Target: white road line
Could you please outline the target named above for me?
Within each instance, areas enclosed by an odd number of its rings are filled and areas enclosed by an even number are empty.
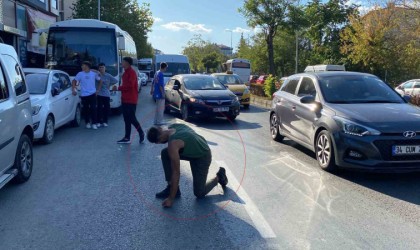
[[[236,195],[244,202],[244,206],[246,211],[251,219],[255,227],[263,238],[277,238],[273,230],[269,224],[261,213],[258,208],[246,192],[243,187],[240,187]],[[239,187],[240,183],[234,176],[224,161],[216,161],[217,165],[226,168],[226,174],[228,178],[230,187],[235,190]]]

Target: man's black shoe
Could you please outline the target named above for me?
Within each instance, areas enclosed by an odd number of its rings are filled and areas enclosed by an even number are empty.
[[[223,187],[227,187],[226,186],[228,183],[228,179],[226,175],[226,171],[225,168],[221,167],[220,166],[219,170],[216,175],[217,175],[218,179],[218,183]]]
[[[119,144],[130,144],[131,143],[130,139],[124,138],[116,142]]]
[[[165,199],[169,197],[170,193],[170,185],[168,185],[164,190],[158,193],[156,193],[156,198]],[[176,198],[178,198],[182,195],[181,194],[179,187],[178,186],[177,195],[176,193]]]

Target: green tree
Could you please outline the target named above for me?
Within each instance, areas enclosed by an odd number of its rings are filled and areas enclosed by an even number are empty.
[[[183,49],[182,54],[186,55],[189,59],[190,65],[193,71],[198,72],[203,72],[207,70],[206,66],[204,64],[204,58],[210,55],[217,55],[217,59],[214,60],[219,62],[219,65],[209,68],[216,69],[223,62],[227,60],[227,58],[220,50],[217,46],[209,41],[203,40],[201,35],[197,34],[191,39]]]
[[[153,23],[153,18],[150,9],[150,4],[146,3],[139,5],[137,1],[133,0],[107,0],[101,2],[101,14],[100,18],[101,20],[116,24],[131,35],[136,44],[138,58],[147,57],[153,57],[153,49],[150,43],[149,44],[147,35],[151,30]],[[77,0],[73,5],[72,9],[73,11],[73,18],[78,18],[97,19],[98,7],[98,0]]]
[[[267,47],[268,57],[269,71],[271,74],[275,74],[274,56],[274,52],[273,41],[277,31],[279,27],[286,25],[287,15],[288,6],[292,3],[293,0],[245,0],[243,7],[239,9],[239,12],[243,14],[247,20],[248,25],[254,28],[257,27],[261,27],[264,35]]]
[[[341,39],[343,44],[341,48],[342,53],[347,55],[347,58],[350,63],[361,66],[361,70],[369,72],[379,76],[389,82],[396,83],[420,76],[420,16],[416,15],[416,9],[411,9],[399,7],[392,3],[388,3],[386,7],[382,8],[378,7],[363,16],[353,15],[350,21],[350,25],[341,33]]]
[[[202,62],[205,68],[206,68],[206,72],[209,73],[210,73],[212,69],[213,71],[217,69],[220,65],[221,64],[218,53],[213,52],[209,54],[208,54],[203,57]]]

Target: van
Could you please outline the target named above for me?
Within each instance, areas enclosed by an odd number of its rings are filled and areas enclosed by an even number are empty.
[[[0,44],[0,188],[13,179],[16,183],[22,183],[26,181],[30,178],[33,167],[33,161],[32,142],[34,135],[32,124],[32,111],[29,92],[25,82],[25,77],[14,48],[8,45]]]
[[[345,66],[343,65],[315,65],[313,66],[308,66],[306,67],[304,72],[316,72],[333,71],[345,71]]]

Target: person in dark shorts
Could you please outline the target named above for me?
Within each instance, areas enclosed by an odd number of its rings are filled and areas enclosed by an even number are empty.
[[[157,126],[150,128],[147,134],[147,138],[151,143],[162,144],[168,143],[168,147],[162,150],[161,155],[161,159],[164,170],[166,180],[168,184],[164,190],[156,194],[156,197],[165,199],[162,204],[165,207],[172,207],[174,199],[180,197],[181,193],[179,189],[180,169],[180,160],[185,160],[190,162],[191,169],[193,177],[193,183],[194,195],[198,198],[202,198],[210,192],[218,183],[223,187],[227,186],[228,180],[225,169],[221,167],[214,178],[207,182],[208,171],[212,160],[212,154],[205,138],[198,134],[192,129],[186,125],[182,124],[174,124],[165,129]]]

